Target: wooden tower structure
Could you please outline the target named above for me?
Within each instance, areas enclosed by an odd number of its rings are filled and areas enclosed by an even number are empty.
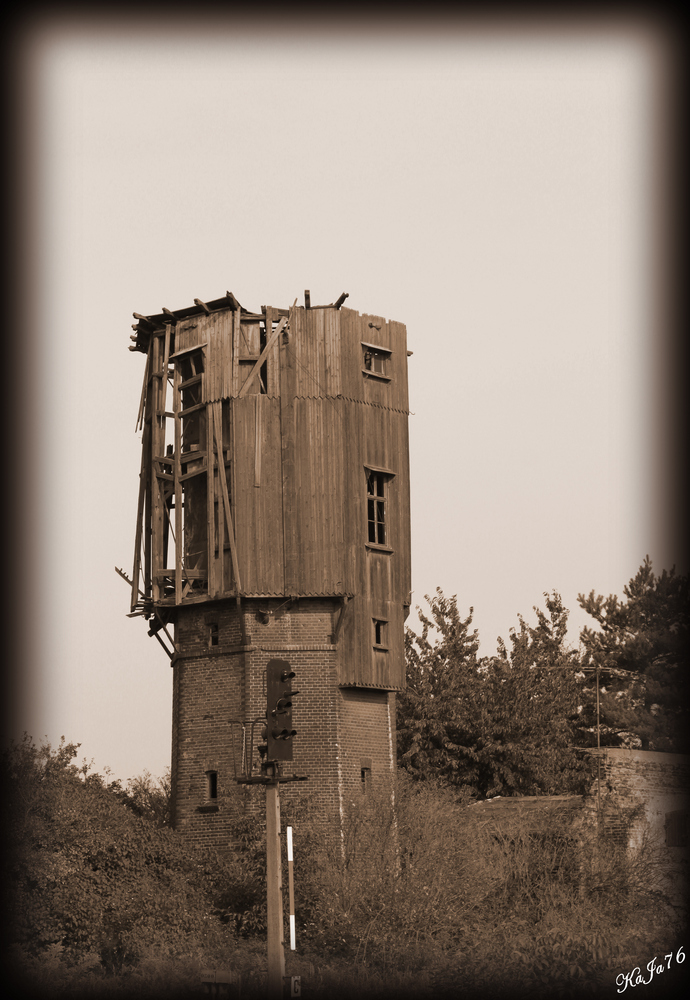
[[[251,805],[253,790],[234,781],[237,771],[256,750],[247,736],[251,722],[264,716],[266,662],[277,657],[289,662],[296,675],[294,769],[311,779],[289,790],[318,795],[325,808],[342,809],[345,795],[364,794],[372,784],[393,779],[395,764],[395,692],[405,686],[404,623],[410,604],[410,547],[407,352],[405,325],[341,307],[345,294],[334,304],[313,308],[306,292],[304,307],[244,309],[229,291],[221,299],[136,318],[131,350],[145,354],[146,364],[137,428],[142,430],[142,453],[130,614],[143,616],[171,658],[173,673],[172,785],[174,826],[193,844],[224,847],[232,824]]]

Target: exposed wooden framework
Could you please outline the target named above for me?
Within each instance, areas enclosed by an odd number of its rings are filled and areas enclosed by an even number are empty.
[[[403,625],[410,593],[407,362],[406,333],[403,325],[341,307],[347,293],[328,306],[312,306],[307,289],[304,307],[244,309],[230,291],[215,301],[194,300],[194,306],[150,316],[135,314],[133,348],[146,356],[136,427],[143,433],[133,568],[131,586],[131,614],[155,619],[153,634],[161,643],[178,606],[209,601],[235,600],[241,610],[244,598],[327,600],[333,612],[333,644],[339,648],[339,683],[392,689],[404,686]],[[362,370],[364,349],[385,355],[385,372]],[[386,642],[372,642],[372,621],[389,623]]]

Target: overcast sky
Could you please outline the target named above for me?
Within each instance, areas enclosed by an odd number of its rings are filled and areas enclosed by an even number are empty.
[[[32,633],[33,696],[16,721],[17,731],[82,743],[81,754],[123,779],[148,770],[159,776],[170,762],[172,670],[142,619],[127,619],[130,592],[113,567],[131,574],[141,438],[134,432],[145,358],[127,351],[133,314],[180,308],[232,291],[245,307],[288,306],[309,287],[313,302],[329,302],[348,291],[347,307],[404,322],[408,330],[412,499],[413,605],[440,585],[466,615],[471,605],[486,655],[551,590],[558,589],[571,613],[571,643],[587,619],[577,606],[577,592],[619,593],[649,552],[658,571],[678,560],[662,530],[664,497],[660,481],[658,234],[659,106],[663,59],[648,31],[608,28],[487,30],[461,21],[442,29],[290,32],[276,25],[263,32],[230,22],[168,32],[123,24],[35,28],[25,50],[36,234],[29,279],[38,304],[41,439],[34,443],[50,485],[49,503],[40,510],[41,625]]]

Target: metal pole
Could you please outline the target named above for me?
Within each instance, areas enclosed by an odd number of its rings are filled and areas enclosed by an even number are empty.
[[[281,873],[279,785],[277,781],[266,785],[267,883],[267,939],[268,961],[268,1000],[282,1000],[285,969],[283,938],[282,882]]]
[[[599,665],[597,662],[597,836],[599,833],[599,824],[601,809],[601,741],[599,733]]]
[[[296,934],[295,921],[294,898],[293,856],[292,831],[292,826],[286,827],[287,841],[288,877],[289,907],[290,949],[294,951],[296,947]]]

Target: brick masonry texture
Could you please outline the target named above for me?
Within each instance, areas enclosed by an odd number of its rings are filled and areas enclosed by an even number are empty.
[[[304,795],[316,800],[324,814],[340,812],[346,796],[365,794],[374,785],[394,779],[395,767],[395,695],[383,690],[338,687],[338,650],[331,641],[339,603],[329,599],[303,599],[287,605],[282,599],[249,599],[242,601],[245,629],[245,645],[237,606],[232,600],[178,608],[175,635],[180,655],[174,663],[172,773],[174,826],[190,845],[224,850],[232,840],[232,825],[243,816],[263,816],[265,789],[238,785],[234,777],[243,764],[242,726],[256,721],[256,743],[265,717],[265,670],[269,659],[287,659],[295,673],[293,719],[296,735],[293,762],[283,764],[283,774],[309,775],[307,781],[281,784],[281,800],[287,803]],[[217,774],[217,799],[209,798],[209,771]]]
[[[602,808],[608,832],[633,844],[639,843],[644,831],[648,831],[663,844],[666,838],[666,818],[670,813],[688,810],[688,789],[690,785],[690,756],[622,748],[604,748],[600,751],[592,750],[592,756],[601,756],[601,786]],[[625,821],[625,812],[636,808],[638,814],[629,828]],[[590,803],[596,808],[597,786],[596,780],[593,785]]]

